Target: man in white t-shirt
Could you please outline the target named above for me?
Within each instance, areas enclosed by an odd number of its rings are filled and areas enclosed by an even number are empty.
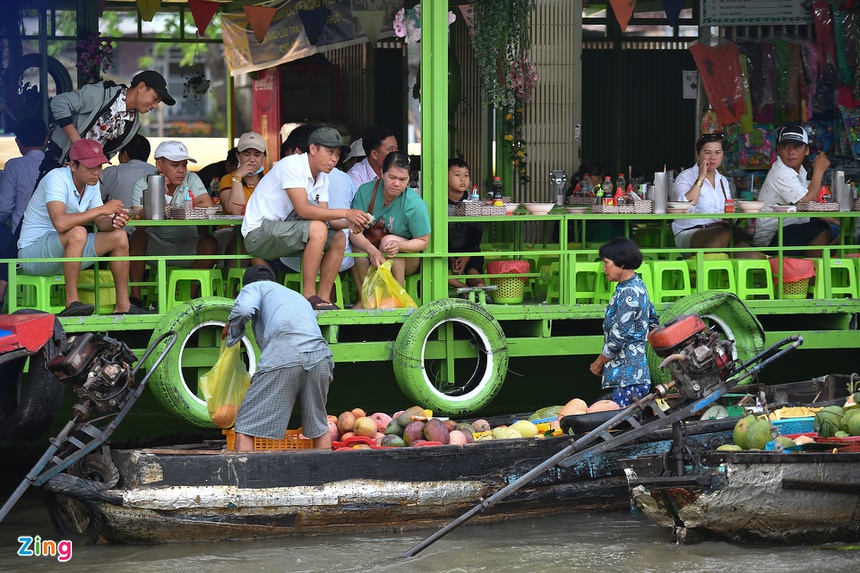
[[[348,227],[358,232],[368,227],[370,216],[356,209],[328,209],[328,175],[337,164],[344,145],[339,133],[334,128],[320,127],[309,136],[308,153],[287,156],[276,163],[258,184],[246,207],[242,231],[247,251],[258,259],[254,264],[259,264],[295,253],[302,253],[302,293],[315,310],[330,310],[339,308],[328,300],[345,251],[346,243],[345,235],[338,230]],[[317,289],[316,278],[319,273],[319,285]]]
[[[823,152],[818,153],[813,162],[813,174],[811,180],[807,182],[807,171],[802,165],[809,153],[808,136],[802,126],[795,124],[787,124],[778,131],[777,140],[777,159],[772,165],[759,194],[759,200],[766,202],[762,212],[773,212],[773,204],[792,204],[817,200],[823,176],[830,164],[829,160]],[[818,246],[830,243],[839,236],[839,224],[835,219],[821,218],[783,218],[782,246]],[[779,219],[772,217],[757,219],[754,240],[755,245],[761,247],[774,247],[779,245]],[[811,251],[806,256],[815,256],[819,251]]]

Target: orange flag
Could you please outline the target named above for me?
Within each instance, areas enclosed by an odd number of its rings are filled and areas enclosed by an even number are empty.
[[[244,6],[243,8],[255,37],[259,44],[263,42],[270,25],[278,8],[271,7],[253,6]]]
[[[143,21],[152,21],[153,18],[162,4],[162,0],[136,0],[137,8]]]
[[[610,0],[613,11],[620,26],[622,32],[624,32],[635,8],[636,0]]]
[[[203,36],[214,15],[217,11],[220,5],[219,3],[206,0],[188,0],[190,9],[192,13],[199,35]]]

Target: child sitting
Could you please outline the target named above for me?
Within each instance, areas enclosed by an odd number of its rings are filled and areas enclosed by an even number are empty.
[[[448,229],[449,253],[479,252],[483,233],[483,224],[476,222],[451,222]],[[453,214],[454,204],[469,198],[470,182],[469,168],[465,161],[459,158],[453,158],[448,161],[448,192],[449,214]],[[459,275],[477,275],[483,273],[483,256],[454,256],[449,258],[449,264],[452,274]],[[455,288],[472,287],[482,287],[486,285],[482,278],[476,277],[463,280],[453,278],[448,281],[450,286]]]

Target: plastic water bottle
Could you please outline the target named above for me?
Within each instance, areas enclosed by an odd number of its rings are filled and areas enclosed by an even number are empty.
[[[471,194],[471,201],[476,203],[480,202],[480,198],[478,190],[477,185],[473,185],[473,188]]]
[[[187,212],[193,210],[193,197],[188,186],[186,186],[184,193],[184,208]]]
[[[619,173],[618,178],[615,183],[617,189],[619,186],[622,190],[626,190],[627,186],[627,183],[623,173]]]
[[[218,177],[214,177],[210,183],[209,191],[210,193],[210,197],[214,200],[219,197],[220,185],[220,180]]]
[[[584,173],[581,183],[581,190],[583,196],[590,196],[593,192],[593,188],[591,183],[589,173]]]

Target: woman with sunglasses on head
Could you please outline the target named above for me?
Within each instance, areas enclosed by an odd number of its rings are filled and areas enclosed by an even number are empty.
[[[678,201],[687,201],[691,204],[690,213],[724,213],[727,199],[731,198],[728,180],[718,170],[724,158],[724,135],[720,133],[704,134],[697,140],[695,148],[697,164],[681,172],[675,180],[672,196]],[[732,232],[724,220],[704,217],[693,219],[679,219],[672,223],[676,246],[683,249],[722,248],[729,246]],[[742,232],[735,238],[735,247],[749,247]],[[758,257],[758,253],[738,253],[738,257]]]

